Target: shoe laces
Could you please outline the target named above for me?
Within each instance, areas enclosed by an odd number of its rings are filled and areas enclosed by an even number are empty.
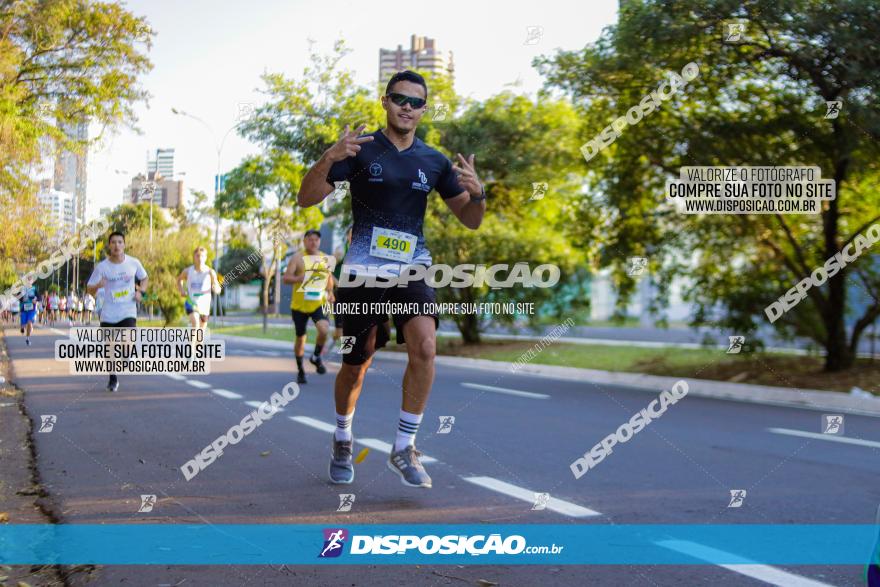
[[[422,455],[422,453],[413,446],[409,446],[405,451],[405,459],[408,464],[418,469],[423,469],[423,467],[419,460]]]
[[[351,441],[335,441],[334,445],[335,451],[335,459],[340,460],[352,456],[352,445]]]

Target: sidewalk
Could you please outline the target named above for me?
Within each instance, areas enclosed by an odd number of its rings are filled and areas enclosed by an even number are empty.
[[[798,389],[698,379],[687,377],[673,377],[533,364],[528,364],[520,367],[515,373],[586,382],[599,385],[615,385],[635,388],[657,394],[664,389],[669,389],[676,382],[683,379],[689,384],[689,394],[694,396],[779,406],[804,408],[838,413],[874,416],[880,417],[880,397],[868,398],[856,397],[840,392],[806,389]],[[513,373],[512,363],[482,359],[445,356],[437,356],[435,362],[440,365]],[[270,348],[291,349],[291,343],[230,335],[212,334],[212,338],[236,340]],[[401,361],[407,361],[406,353],[385,351],[377,354],[377,358]]]
[[[2,329],[0,329],[0,463],[4,463],[0,470],[0,524],[38,524],[57,523],[53,505],[47,497],[36,468],[36,456],[34,452],[32,435],[35,431],[31,420],[25,412],[22,392],[9,383],[13,376]],[[17,585],[46,586],[63,584],[61,568],[53,565],[17,565],[13,566],[0,566],[0,585]]]

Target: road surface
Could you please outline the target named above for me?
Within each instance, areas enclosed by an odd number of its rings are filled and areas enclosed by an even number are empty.
[[[121,376],[119,393],[107,393],[103,376],[68,376],[67,364],[53,360],[53,342],[67,330],[41,327],[28,348],[16,329],[5,329],[16,384],[25,391],[27,411],[39,428],[40,414],[58,417],[52,433],[34,433],[39,473],[63,523],[145,523],[348,524],[408,523],[575,524],[828,524],[870,524],[880,500],[880,429],[876,418],[846,415],[845,434],[859,443],[837,443],[820,433],[821,411],[686,397],[578,480],[568,465],[650,402],[653,395],[641,390],[512,373],[440,366],[416,445],[435,461],[425,465],[433,478],[433,490],[408,489],[386,468],[387,448],[396,431],[403,362],[378,355],[368,375],[354,419],[355,451],[371,447],[351,486],[333,486],[325,479],[334,419],[332,387],[338,363],[330,363],[327,375],[316,375],[309,364],[309,379],[298,398],[188,482],[179,467],[295,377],[292,351],[227,339],[227,358],[206,375]],[[405,581],[417,585],[476,585],[480,579],[504,585],[861,585],[861,566],[742,567],[696,566],[279,566],[103,566],[74,576],[74,585],[387,585]],[[549,492],[553,500],[546,510],[532,510],[534,492]],[[340,492],[357,495],[351,513],[337,513]],[[152,513],[138,512],[141,493],[159,496]],[[742,508],[728,508],[732,489],[748,490]],[[437,435],[440,416],[456,416],[452,432]]]

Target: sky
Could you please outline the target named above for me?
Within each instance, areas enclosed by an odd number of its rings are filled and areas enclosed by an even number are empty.
[[[616,22],[617,0],[547,1],[518,3],[462,1],[373,3],[331,0],[137,0],[124,3],[133,14],[146,17],[157,34],[148,55],[155,67],[141,81],[151,96],[148,102],[136,105],[139,133],[125,128],[106,134],[88,155],[87,219],[95,218],[101,208],[113,208],[123,202],[123,191],[134,174],[145,170],[147,152],[161,147],[175,149],[174,173],[186,172],[181,176],[188,195],[191,188],[212,194],[219,139],[237,122],[241,104],[261,104],[264,98],[259,91],[263,72],[283,73],[286,77],[300,77],[307,63],[310,39],[321,53],[330,53],[333,43],[341,37],[352,51],[341,64],[354,72],[356,82],[373,88],[377,81],[379,48],[409,47],[411,33],[436,39],[439,49],[453,52],[456,91],[461,95],[480,100],[509,88],[533,95],[543,82],[530,63],[535,56],[580,48],[596,40],[603,28]],[[232,132],[227,135],[220,156],[221,171],[229,171],[246,155],[258,152],[258,147]],[[538,43],[526,44],[528,27],[542,27]],[[172,107],[199,117],[205,124],[172,113]],[[92,137],[100,130],[92,125]]]

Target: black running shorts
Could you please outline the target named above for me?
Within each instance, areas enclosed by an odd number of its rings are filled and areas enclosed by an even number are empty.
[[[323,306],[322,306],[310,313],[303,312],[296,310],[291,310],[292,321],[294,322],[296,336],[298,337],[306,335],[307,331],[308,320],[311,318],[315,324],[322,320],[328,320],[323,310]]]
[[[392,318],[397,334],[396,339],[398,344],[405,343],[403,328],[404,324],[415,316],[424,315],[434,317],[435,327],[439,325],[439,319],[429,306],[433,306],[436,300],[435,290],[423,280],[408,282],[405,287],[396,287],[383,288],[364,285],[356,286],[339,286],[337,297],[338,309],[347,310],[346,306],[361,308],[360,312],[339,312],[342,319],[343,336],[355,336],[355,342],[351,351],[342,355],[344,364],[361,365],[371,356],[367,353],[366,344],[372,330],[376,326],[376,337],[374,350],[384,347],[390,339],[389,317],[387,313],[362,311],[369,308],[370,304],[406,304],[414,307],[415,312],[409,313],[392,314]]]
[[[115,323],[104,322],[100,322],[100,327],[119,328],[132,328],[136,327],[136,318],[130,317]]]

